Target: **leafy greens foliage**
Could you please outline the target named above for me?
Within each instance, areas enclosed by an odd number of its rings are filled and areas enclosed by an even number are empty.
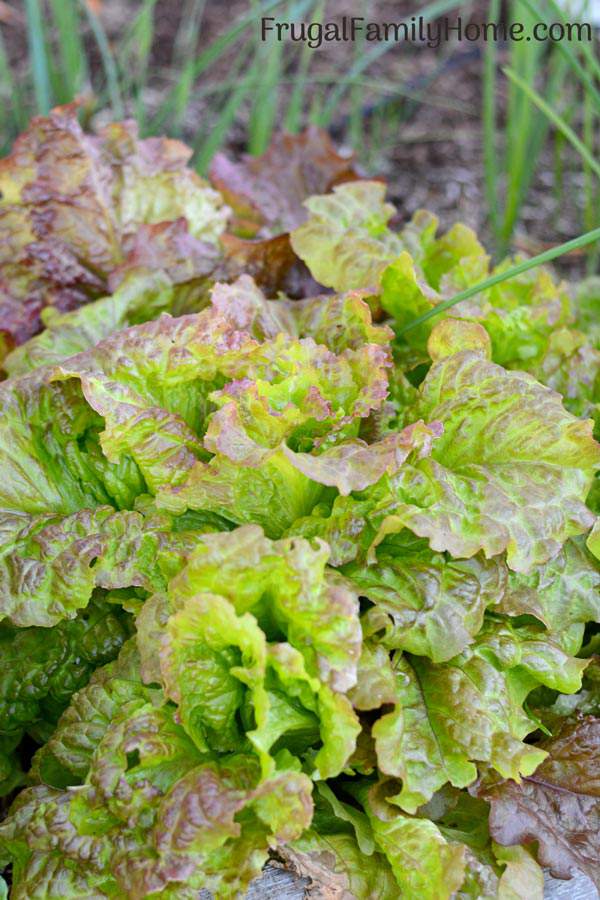
[[[273,851],[332,896],[366,898],[542,898],[542,865],[567,878],[577,866],[597,879],[600,572],[598,503],[600,346],[593,311],[594,282],[572,291],[545,271],[528,272],[401,335],[404,324],[489,273],[489,259],[473,232],[459,224],[438,238],[436,218],[423,212],[398,231],[382,183],[366,181],[317,133],[282,140],[260,160],[216,161],[212,188],[187,171],[181,144],[139,140],[129,125],[113,125],[94,138],[83,133],[70,109],[36,122],[0,167],[0,227],[8,249],[0,261],[0,328],[10,339],[0,391],[0,791],[13,800],[0,828],[0,855],[14,899],[196,897],[203,888],[222,898],[241,896]]]

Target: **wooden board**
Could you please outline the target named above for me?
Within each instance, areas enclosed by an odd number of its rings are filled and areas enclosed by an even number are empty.
[[[247,900],[304,900],[308,883],[305,879],[301,879],[279,868],[267,866],[261,878],[254,881],[247,895]],[[545,900],[598,900],[599,896],[591,881],[579,873],[569,881],[562,881],[546,876],[545,893]],[[317,900],[319,892],[315,891],[313,895]]]

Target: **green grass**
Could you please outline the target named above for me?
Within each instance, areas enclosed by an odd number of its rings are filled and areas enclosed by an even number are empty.
[[[580,158],[585,183],[582,207],[582,228],[591,229],[599,224],[597,193],[600,166],[597,161],[598,149],[595,142],[600,104],[600,67],[593,47],[583,41],[563,41],[559,43],[512,42],[508,50],[508,66],[499,63],[497,46],[488,43],[484,53],[482,94],[483,100],[482,112],[485,186],[490,224],[499,257],[507,252],[547,141],[553,140],[555,148],[555,194],[558,206],[562,201],[565,189],[563,160],[565,147],[571,147]],[[568,21],[555,0],[514,0],[511,4],[512,18],[530,28],[537,22]],[[508,81],[504,128],[499,127],[500,116],[498,94],[502,73]],[[500,8],[499,0],[489,0],[487,19],[494,20]],[[594,269],[598,251],[594,245],[589,251],[590,269]],[[576,112],[584,110],[583,121]]]
[[[462,301],[470,298],[498,284],[511,279],[527,271],[545,264],[565,254],[587,247],[597,246],[600,241],[600,227],[580,236],[512,266],[464,290],[434,307],[401,328],[397,332],[397,336],[404,334]]]
[[[5,136],[4,152],[32,114],[47,112],[53,105],[68,102],[78,96],[92,97],[96,109],[108,107],[115,118],[134,116],[143,135],[164,132],[190,139],[189,117],[193,102],[212,93],[219,101],[207,122],[200,124],[193,140],[199,169],[205,170],[211,156],[227,139],[234,124],[244,122],[249,153],[263,153],[279,123],[296,133],[310,121],[329,128],[344,104],[349,109],[347,138],[360,149],[374,139],[371,129],[389,129],[403,120],[389,97],[404,98],[409,94],[403,84],[368,77],[368,69],[396,46],[392,43],[355,45],[351,64],[331,65],[329,74],[311,75],[316,53],[304,44],[286,45],[273,39],[260,41],[258,23],[262,15],[274,15],[285,21],[322,21],[327,15],[327,0],[249,0],[247,11],[210,42],[203,41],[203,21],[209,0],[185,0],[179,28],[172,42],[171,63],[156,71],[151,61],[157,38],[155,27],[157,0],[140,0],[123,35],[111,40],[95,7],[84,0],[24,0],[31,67],[13,72],[0,42],[0,95],[5,99],[2,122]],[[457,0],[434,0],[419,11],[426,21],[457,8]],[[368,102],[376,106],[383,96],[386,104],[385,114],[365,125],[364,107]],[[364,0],[359,11],[368,17],[371,4]],[[148,97],[162,97],[149,111]],[[421,92],[420,102],[428,102],[427,92]]]

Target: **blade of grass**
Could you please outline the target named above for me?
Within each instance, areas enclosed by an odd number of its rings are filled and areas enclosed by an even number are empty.
[[[145,111],[143,95],[147,80],[148,62],[154,39],[154,10],[158,0],[143,0],[141,8],[128,27],[119,45],[115,54],[118,70],[122,72],[121,89],[123,95],[132,97],[135,109],[135,116],[142,133],[144,131]]]
[[[527,123],[523,127],[528,129],[528,148],[524,158],[519,157],[519,168],[511,179],[505,208],[500,247],[501,255],[505,253],[518,218],[519,213],[537,169],[539,158],[548,135],[550,124],[543,114],[530,105]],[[566,62],[560,55],[554,54],[550,60],[550,73],[546,104],[559,104],[565,88]],[[506,165],[509,172],[516,163],[509,155]]]
[[[61,66],[61,84],[59,89],[61,102],[70,102],[77,94],[81,88],[87,68],[87,61],[84,47],[81,38],[80,19],[76,0],[51,0],[52,19],[56,29]]]
[[[350,87],[350,112],[348,124],[348,136],[350,145],[357,151],[361,152],[364,135],[364,111],[365,99],[364,88],[359,82],[355,82]],[[365,35],[361,34],[355,44],[353,50],[354,61],[358,61],[364,53],[365,45]],[[368,11],[368,3],[363,0],[360,13],[364,19]],[[371,129],[371,138],[373,134],[373,129]]]
[[[205,7],[205,0],[189,0],[185,6],[175,40],[173,59],[177,81],[173,103],[172,128],[176,134],[180,135],[186,111],[188,108],[195,79],[195,55],[200,33],[202,19]]]
[[[585,145],[565,121],[563,117],[553,109],[549,105],[534,89],[523,81],[518,75],[507,68],[503,68],[504,74],[522,89],[537,107],[564,136],[600,179],[600,165],[590,153]]]
[[[256,86],[256,91],[248,128],[248,151],[253,155],[259,155],[265,152],[272,136],[278,111],[279,87],[282,55],[281,50],[281,43],[276,43],[264,57],[261,53],[258,58],[265,61],[262,67],[262,76]]]
[[[257,73],[253,65],[231,93],[220,114],[217,123],[211,127],[208,136],[202,140],[198,140],[194,143],[195,155],[195,164],[197,171],[201,174],[206,174],[211,160],[223,143],[240,107],[252,90],[257,80]],[[237,65],[241,71],[250,57],[250,52],[241,55]]]
[[[594,83],[592,71],[589,60],[587,61],[588,71],[584,68],[571,48],[568,41],[559,41],[554,46],[557,51],[561,53],[565,58],[590,96],[593,103],[600,111],[600,91]],[[541,22],[546,21],[546,16],[539,6],[531,0],[520,0],[537,18]],[[585,54],[583,43],[579,41],[579,49]],[[600,79],[600,70],[596,76]],[[595,59],[592,53],[592,59]],[[560,13],[562,17],[562,9]]]
[[[215,62],[221,58],[246,30],[251,25],[256,26],[256,15],[252,10],[234,23],[224,34],[219,37],[195,58],[192,69],[192,80],[194,81]],[[151,130],[156,133],[164,129],[164,124],[170,115],[177,90],[177,84],[169,92],[151,122]],[[269,0],[261,5],[261,14],[270,11],[275,7],[281,4],[283,0]]]
[[[592,39],[591,45],[584,41],[579,42],[580,49],[589,67],[590,73],[595,78],[600,81],[600,61],[596,56],[594,50],[594,40]],[[565,17],[564,11],[555,0],[546,0],[553,14],[557,17],[557,21],[567,24],[567,20]],[[561,41],[560,46],[564,47],[565,43]]]
[[[284,129],[292,133],[296,133],[300,130],[302,122],[302,113],[304,109],[309,68],[315,52],[306,42],[301,45],[299,64],[290,98],[283,121]],[[320,24],[323,20],[325,4],[324,0],[320,0],[316,5],[312,20]]]
[[[600,241],[600,227],[599,227],[576,238],[549,249],[538,255],[523,261],[464,290],[411,321],[397,331],[397,335],[401,335],[445,311],[461,301],[468,299],[496,285],[553,260],[560,256]]]
[[[584,227],[588,230],[598,225],[599,221],[597,200],[599,191],[588,165],[584,163]],[[596,115],[590,91],[584,91],[583,106],[583,140],[588,151],[595,159],[596,149]],[[591,247],[587,255],[586,266],[588,275],[592,275],[596,271],[598,263],[598,248]]]
[[[143,6],[134,20],[130,31],[120,49],[119,62],[123,61],[120,66],[121,70],[127,73],[125,77],[124,91],[131,94],[134,102],[135,116],[141,135],[146,137],[146,102],[145,91],[148,75],[148,63],[154,40],[154,10],[158,0],[144,0]],[[131,61],[132,55],[135,60],[135,65],[127,64],[125,60]]]
[[[483,104],[482,112],[483,134],[484,175],[486,198],[490,223],[495,240],[499,241],[499,218],[498,197],[500,174],[500,164],[498,156],[496,121],[496,97],[497,87],[496,83],[497,57],[496,45],[493,40],[485,43],[484,51],[482,96]],[[496,22],[500,12],[500,0],[491,0],[489,7],[489,22]]]
[[[276,125],[281,80],[283,72],[283,43],[276,38],[275,34],[269,34],[264,42],[257,33],[255,56],[255,64],[261,73],[256,86],[248,126],[248,150],[253,155],[259,155],[266,151]],[[288,3],[285,13],[286,22],[302,19],[311,10],[314,0],[300,0]],[[258,22],[262,4],[256,0],[253,4]]]
[[[44,25],[42,11],[39,0],[25,0],[29,54],[29,59],[31,67],[35,99],[38,112],[45,115],[49,112],[52,104],[50,73],[46,48]]]
[[[281,77],[282,59],[282,43],[276,39],[274,35],[270,35],[265,42],[257,40],[256,47],[255,64],[261,76],[257,83],[248,125],[248,149],[251,155],[260,155],[266,150],[272,134],[278,109],[279,81]]]
[[[108,93],[113,114],[117,119],[121,119],[125,116],[123,100],[120,87],[117,65],[109,44],[108,38],[102,24],[88,3],[83,0],[79,0],[82,6],[100,53],[107,84]]]
[[[23,97],[12,71],[1,31],[0,32],[0,84],[4,89],[4,97],[0,102],[0,133],[3,137],[2,154],[9,149],[11,138],[10,118],[12,118],[16,132],[23,130],[26,124],[28,116]]]
[[[501,256],[505,253],[516,222],[526,192],[527,172],[538,159],[534,155],[534,150],[541,117],[532,105],[530,98],[513,84],[509,82],[507,102],[507,117],[505,151],[506,196],[503,219],[500,231],[499,251]],[[543,64],[540,45],[533,46],[518,42],[510,42],[510,67],[519,74],[525,84],[534,86]],[[514,2],[512,21],[521,21],[528,31],[533,28],[535,22],[531,15],[519,2]]]

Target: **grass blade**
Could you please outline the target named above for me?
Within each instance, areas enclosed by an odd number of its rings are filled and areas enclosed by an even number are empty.
[[[28,114],[24,104],[22,93],[13,75],[3,37],[0,30],[0,84],[4,89],[0,94],[0,134],[2,134],[2,143],[0,143],[0,153],[3,154],[9,150],[11,136],[8,124],[11,118],[17,131],[23,130],[26,125]]]
[[[222,35],[218,38],[196,57],[191,68],[190,77],[193,82],[226,52],[250,26],[256,26],[256,13],[252,10],[237,21]],[[164,129],[164,124],[171,115],[177,92],[177,84],[170,91],[152,120],[151,125],[151,130],[156,133]],[[267,12],[281,4],[283,0],[269,0],[261,5],[261,14]]]
[[[468,299],[496,285],[543,264],[547,263],[560,256],[600,241],[600,227],[567,242],[549,249],[504,271],[490,277],[462,291],[451,298],[444,301],[399,329],[396,335],[401,335],[445,311],[461,301]]]
[[[61,64],[61,79],[59,88],[60,102],[70,102],[80,90],[87,70],[87,63],[85,51],[80,33],[80,20],[76,0],[51,0],[52,17],[57,33]]]
[[[49,112],[52,105],[51,81],[46,48],[42,11],[39,0],[25,0],[25,8],[27,20],[27,30],[29,53],[37,111],[45,115]]]
[[[593,48],[594,44],[593,39],[590,43],[583,41],[579,42],[579,46],[593,76],[600,81],[600,62],[596,56]],[[563,10],[555,0],[547,0],[549,6],[556,18],[565,25],[567,21]],[[558,46],[564,46],[563,41]]]
[[[310,64],[314,54],[313,49],[309,47],[307,43],[302,43],[299,63],[290,98],[284,118],[284,129],[291,133],[296,133],[300,131],[302,124],[302,115],[305,103],[305,95]],[[317,4],[311,20],[320,24],[323,19],[325,4],[324,0],[320,0]]]
[[[146,124],[147,113],[146,106],[146,89],[148,74],[148,63],[154,40],[154,11],[157,0],[144,0],[142,8],[133,23],[130,35],[121,49],[121,53],[125,52],[130,61],[134,53],[135,64],[125,84],[125,90],[129,89],[132,95],[134,103],[135,116],[141,135],[145,137],[147,133]],[[119,59],[121,71],[129,69],[120,55]]]
[[[484,177],[486,197],[491,228],[496,240],[499,238],[499,220],[498,197],[500,169],[498,154],[496,120],[496,88],[497,54],[495,42],[490,41],[485,44],[484,53],[482,95],[483,104],[482,113],[483,135]],[[489,18],[490,22],[496,22],[499,16],[500,8],[500,0],[491,0],[489,7]]]
[[[260,155],[267,149],[275,124],[278,107],[279,86],[281,77],[282,59],[282,44],[272,34],[265,42],[257,41],[255,64],[261,76],[257,83],[248,126],[248,150],[253,155]]]
[[[195,152],[195,163],[197,171],[201,174],[206,174],[212,158],[222,145],[241,105],[246,99],[256,82],[256,70],[252,66],[247,73],[231,93],[215,125],[211,127],[208,136],[204,140],[195,142],[194,146]],[[249,59],[249,55],[245,54],[240,59],[238,68],[243,71],[245,63]]]
[[[600,110],[600,92],[594,83],[590,64],[588,59],[588,68],[590,69],[589,73],[580,62],[567,41],[560,41],[554,45],[559,52],[564,56],[568,63],[575,73],[582,84],[586,92],[590,97],[595,106]],[[538,19],[541,23],[545,21],[545,15],[538,5],[530,0],[520,0]],[[580,42],[579,46],[585,56],[584,44]],[[596,75],[600,78],[600,70]],[[595,59],[592,53],[592,59]]]
[[[508,78],[521,88],[521,89],[550,121],[564,136],[600,179],[600,165],[590,153],[585,145],[560,115],[529,85],[515,73],[507,68],[503,69]]]
[[[180,68],[175,77],[177,81],[173,102],[172,127],[176,134],[180,134],[196,76],[194,75],[195,62],[194,58],[200,33],[202,19],[205,7],[205,0],[189,0],[185,7],[175,40],[173,61]]]
[[[123,100],[120,87],[117,66],[109,44],[107,35],[99,19],[85,0],[80,0],[100,53],[105,74],[110,102],[114,116],[118,119],[124,118],[125,113]]]

